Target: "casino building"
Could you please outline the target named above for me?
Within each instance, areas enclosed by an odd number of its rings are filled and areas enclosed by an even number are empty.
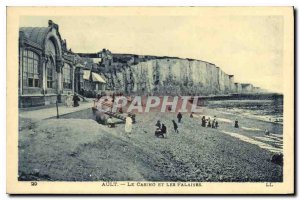
[[[51,104],[58,102],[64,102],[65,98],[68,93],[78,93],[85,88],[84,82],[87,85],[97,85],[101,83],[105,84],[105,80],[98,74],[94,72],[90,73],[97,77],[93,79],[84,80],[84,72],[93,70],[87,66],[83,58],[67,49],[66,41],[61,38],[58,25],[49,20],[48,23],[48,27],[20,27],[19,32],[19,107],[24,107],[39,106]]]

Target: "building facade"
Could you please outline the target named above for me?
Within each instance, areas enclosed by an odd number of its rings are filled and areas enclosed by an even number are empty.
[[[21,27],[19,30],[19,107],[24,107],[39,106],[51,104],[58,102],[64,102],[65,98],[68,93],[80,93],[84,87],[84,82],[83,75],[86,68],[82,62],[82,58],[67,48],[66,40],[63,40],[60,35],[58,25],[49,20],[48,23],[48,27]]]

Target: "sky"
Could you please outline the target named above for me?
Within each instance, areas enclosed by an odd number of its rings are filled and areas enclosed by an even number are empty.
[[[63,39],[67,39],[67,45],[73,52],[82,53],[93,53],[98,52],[104,48],[108,49],[114,53],[129,53],[143,55],[170,56],[174,56],[182,58],[192,58],[210,62],[215,64],[228,74],[234,75],[236,82],[250,83],[270,91],[279,92],[283,91],[283,35],[283,16],[252,16],[248,15],[222,16],[216,16],[212,15],[196,17],[194,16],[145,16],[141,15],[137,16],[130,16],[25,16],[20,19],[20,27],[43,27],[48,26],[48,19],[51,19],[59,25],[59,31]]]

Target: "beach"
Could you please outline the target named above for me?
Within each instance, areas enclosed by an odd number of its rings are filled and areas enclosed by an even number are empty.
[[[253,119],[237,114],[224,112],[203,106],[201,113],[195,113],[191,119],[189,113],[183,113],[182,123],[178,123],[179,133],[174,132],[171,120],[176,120],[176,113],[164,113],[156,112],[136,114],[137,123],[133,124],[132,134],[125,134],[124,124],[117,124],[116,128],[109,128],[96,122],[91,118],[91,108],[64,116],[59,119],[52,118],[38,121],[31,119],[20,117],[19,138],[19,180],[75,181],[166,181],[219,182],[283,182],[283,166],[270,161],[273,155],[282,153],[283,142],[282,127],[280,123],[267,122],[259,119]],[[216,129],[201,126],[201,117],[204,115],[212,118],[216,116],[220,126]],[[167,126],[167,134],[165,138],[158,138],[154,136],[155,124],[158,119]],[[237,118],[239,122],[239,128],[234,128],[234,122]],[[270,130],[270,135],[265,137],[264,130]]]

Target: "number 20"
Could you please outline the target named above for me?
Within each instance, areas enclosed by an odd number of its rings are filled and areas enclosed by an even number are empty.
[[[31,182],[31,186],[37,186],[37,182]]]

